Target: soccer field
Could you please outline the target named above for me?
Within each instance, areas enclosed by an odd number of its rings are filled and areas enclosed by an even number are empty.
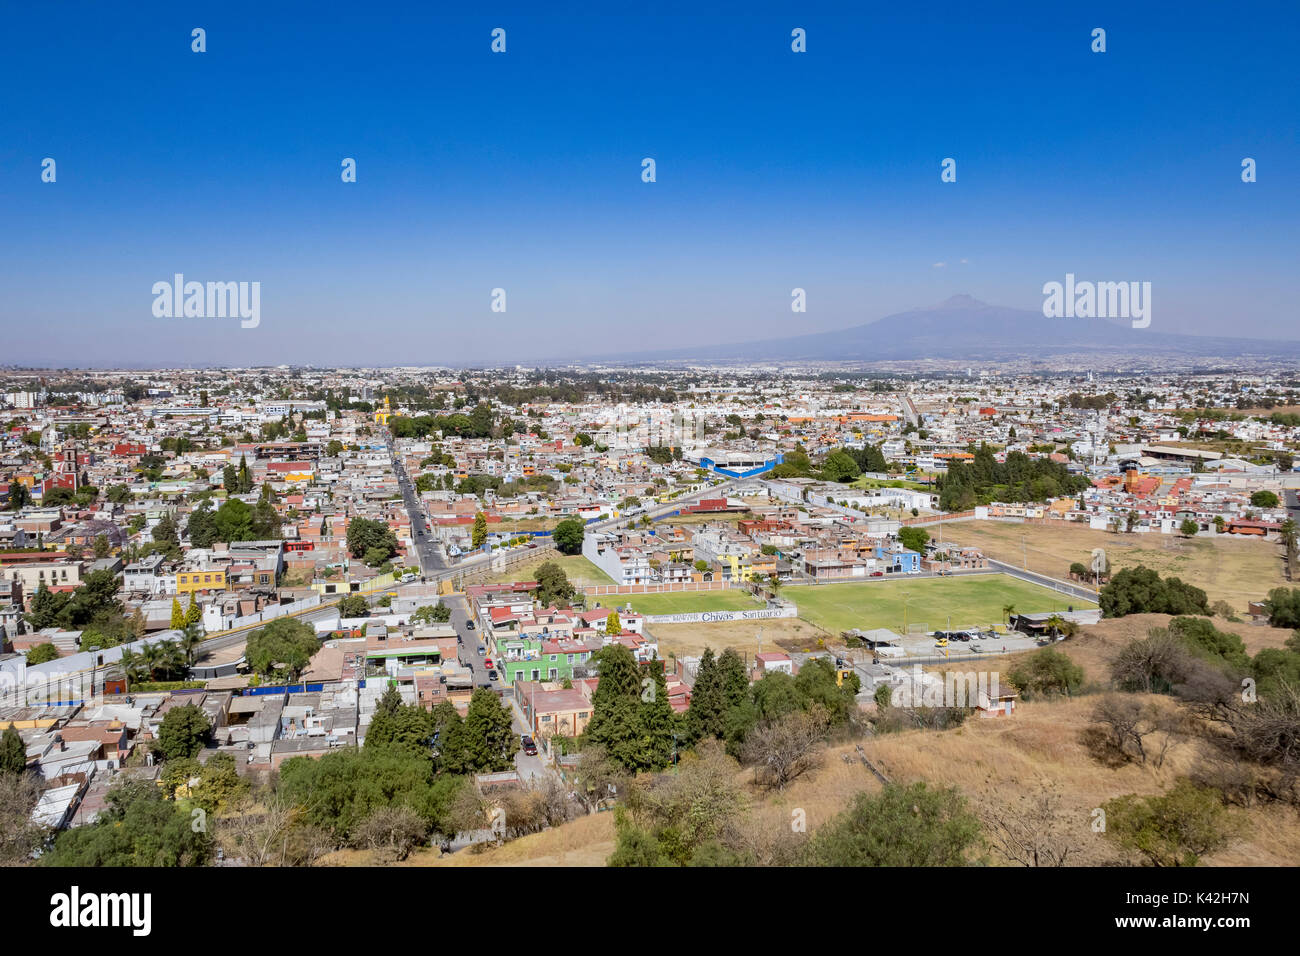
[[[661,615],[724,610],[754,610],[763,607],[744,591],[680,592],[655,594],[607,595],[593,598],[605,606],[623,606],[629,602],[635,612],[648,615]]]
[[[834,634],[850,629],[888,628],[903,634],[904,624],[913,629],[924,623],[928,630],[987,626],[1004,622],[1003,606],[1014,605],[1015,613],[1043,613],[1096,607],[1092,604],[1003,574],[981,576],[898,579],[868,583],[847,583],[783,588],[780,595],[796,603],[800,617]]]

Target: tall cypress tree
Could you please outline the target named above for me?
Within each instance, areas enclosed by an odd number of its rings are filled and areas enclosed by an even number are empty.
[[[687,712],[687,730],[692,744],[710,736],[723,736],[725,705],[720,675],[712,648],[708,646],[702,655],[692,690],[690,706]]]
[[[26,748],[17,730],[11,724],[0,737],[0,774],[20,773],[26,769]]]

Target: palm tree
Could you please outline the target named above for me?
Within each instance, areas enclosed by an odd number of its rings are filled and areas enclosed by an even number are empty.
[[[1055,613],[1045,623],[1048,630],[1052,635],[1069,637],[1077,632],[1077,625],[1066,619],[1058,613]]]
[[[147,670],[150,681],[155,680],[155,672],[161,668],[165,654],[163,642],[157,641],[144,645],[140,655],[141,664]]]
[[[143,667],[141,656],[128,648],[124,648],[119,661],[123,674],[129,688],[130,683],[139,679]]]
[[[187,625],[179,642],[179,647],[183,655],[187,667],[193,667],[197,654],[197,649],[205,638],[205,634],[201,623],[193,622]]]
[[[1004,622],[1009,623],[1009,617],[1015,613],[1016,609],[1015,605],[1010,603],[1004,605],[1002,608],[1002,612],[1004,616]]]

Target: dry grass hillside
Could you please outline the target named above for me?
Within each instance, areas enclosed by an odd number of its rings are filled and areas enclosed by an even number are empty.
[[[1086,696],[1075,699],[1021,703],[1012,718],[974,719],[947,731],[915,730],[863,738],[865,755],[894,782],[958,787],[982,819],[995,812],[1014,812],[1018,800],[1047,784],[1059,794],[1059,816],[1074,846],[1069,861],[1077,865],[1116,865],[1130,862],[1114,844],[1092,830],[1093,810],[1112,798],[1127,794],[1152,795],[1165,792],[1209,754],[1211,746],[1194,732],[1173,737],[1161,764],[1131,762],[1114,768],[1095,759],[1082,739],[1098,696]],[[758,841],[789,832],[793,820],[802,818],[811,832],[847,807],[857,793],[878,791],[882,785],[859,760],[855,742],[828,748],[818,768],[781,791],[769,792],[755,787],[751,770],[737,770],[737,778],[751,798],[743,826]],[[436,850],[420,850],[402,865],[601,866],[616,846],[612,813],[601,813],[476,854],[464,851],[443,859]],[[1234,810],[1247,822],[1242,836],[1201,861],[1206,866],[1293,866],[1300,862],[1300,810],[1275,803]],[[1089,683],[1102,684],[1108,680],[1110,659],[1127,640],[1144,637],[1150,627],[1167,625],[1170,616],[1149,614],[1099,622],[1059,646],[1084,668]],[[1215,626],[1239,634],[1252,654],[1266,647],[1281,647],[1291,631],[1215,620]],[[327,865],[362,865],[370,862],[369,853],[345,850],[324,860]],[[1151,697],[1155,706],[1172,709],[1182,706],[1168,697]],[[990,847],[990,860],[995,866],[1009,863]],[[1150,753],[1161,748],[1162,733],[1151,740]]]
[[[1120,647],[1134,639],[1145,638],[1152,627],[1167,627],[1173,616],[1161,614],[1136,614],[1120,618],[1104,619],[1095,624],[1083,627],[1076,636],[1055,646],[1067,654],[1083,668],[1088,682],[1106,683],[1109,679],[1109,662]],[[1253,655],[1266,648],[1281,648],[1293,632],[1288,629],[1276,628],[1241,622],[1233,623],[1215,616],[1211,621],[1216,629],[1237,634],[1242,640],[1248,653]]]

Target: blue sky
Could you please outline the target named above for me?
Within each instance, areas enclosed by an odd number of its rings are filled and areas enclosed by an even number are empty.
[[[1300,4],[1230,4],[975,3],[864,13],[861,5],[652,5],[653,13],[618,16],[571,4],[541,17],[524,5],[493,8],[348,4],[48,4],[5,10],[0,53],[0,362],[75,364],[407,364],[521,362],[837,329],[965,292],[987,301],[1037,310],[1043,283],[1065,277],[1153,282],[1153,331],[1300,337],[1294,282],[1300,239],[1300,106],[1294,69]],[[155,319],[151,286],[179,272],[193,280],[261,282],[261,326],[241,330],[236,319]],[[807,289],[808,313],[790,313],[790,289]],[[492,28],[507,29],[507,53],[489,52]],[[1241,183],[1240,161],[1256,158],[1259,182]],[[957,159],[957,183],[940,183],[942,158]],[[190,30],[207,29],[207,53],[190,52]],[[792,28],[807,30],[808,53],[790,52]],[[342,158],[357,159],[358,182],[340,182]],[[1107,53],[1090,52],[1092,28],[1107,29]],[[40,182],[42,158],[57,160],[57,183]],[[641,182],[641,159],[656,159],[657,183]],[[494,287],[506,289],[507,313],[489,310]]]

